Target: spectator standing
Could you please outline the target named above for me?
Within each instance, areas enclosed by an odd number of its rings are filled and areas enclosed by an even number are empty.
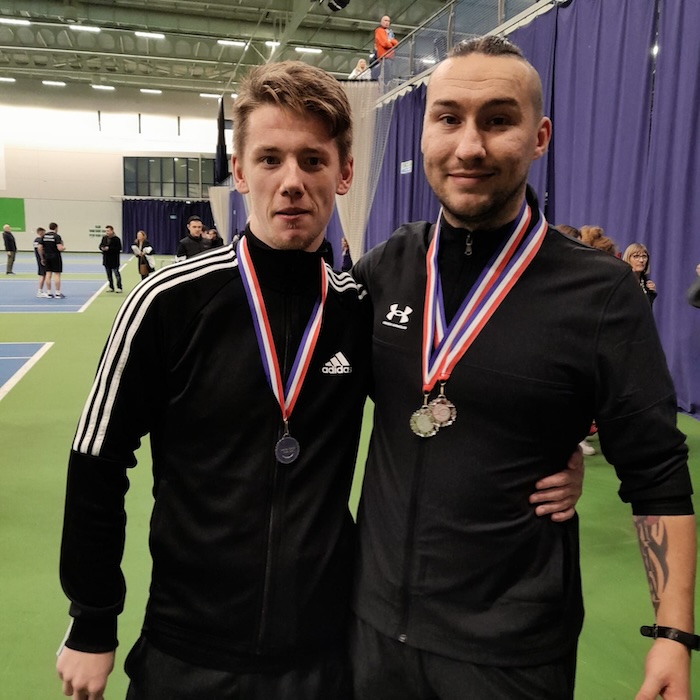
[[[41,242],[38,247],[41,263],[45,269],[45,289],[48,298],[65,298],[61,291],[62,257],[65,247],[61,237],[58,232],[58,224],[54,222],[49,224],[49,230],[43,234]],[[51,291],[52,285],[53,281],[54,292]]]
[[[132,245],[132,251],[137,259],[138,269],[141,279],[145,279],[149,274],[155,270],[155,263],[153,247],[148,240],[145,231],[139,230],[136,235],[136,239]]]
[[[37,264],[38,284],[36,295],[38,297],[47,297],[48,295],[44,289],[46,273],[46,270],[43,264],[39,250],[45,231],[43,227],[36,228],[36,236],[33,242],[33,247]]]
[[[120,256],[122,249],[122,244],[120,239],[115,233],[114,229],[110,224],[105,227],[105,234],[102,238],[99,248],[102,252],[104,265],[109,286],[108,292],[115,292],[114,280],[116,279],[116,293],[122,293],[122,281],[120,271]]]
[[[381,18],[380,25],[375,29],[374,38],[375,53],[378,61],[379,61],[380,77],[383,83],[389,83],[393,76],[392,64],[394,57],[393,49],[398,43],[393,31],[390,26],[391,22],[390,16],[386,15]]]
[[[177,260],[180,261],[187,259],[201,252],[205,249],[202,237],[203,227],[202,220],[197,216],[191,216],[187,222],[188,235],[179,241],[176,253]]]
[[[217,228],[212,228],[202,233],[202,244],[203,250],[207,250],[223,246],[224,242],[222,238],[218,233]]]
[[[346,238],[342,236],[341,241],[341,248],[342,256],[341,267],[341,271],[348,271],[353,267],[353,262],[350,251],[348,242]]]
[[[16,240],[9,225],[5,224],[3,227],[3,241],[7,256],[6,273],[8,275],[14,275],[13,268],[17,250]]]
[[[652,307],[657,295],[657,289],[655,283],[648,278],[650,266],[650,259],[648,249],[643,244],[635,242],[629,245],[625,250],[623,256],[623,260],[630,265],[639,282],[640,287]]]
[[[700,263],[696,267],[696,273],[698,276],[697,278],[689,288],[686,292],[689,303],[696,308],[700,308]]]

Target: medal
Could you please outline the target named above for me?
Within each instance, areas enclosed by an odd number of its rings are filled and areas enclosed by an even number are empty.
[[[450,426],[455,422],[457,413],[455,405],[447,399],[444,393],[444,383],[441,383],[440,394],[427,405],[430,410],[434,421],[438,428],[442,428]]]
[[[445,397],[444,388],[454,368],[475,340],[534,258],[543,243],[547,229],[547,223],[541,212],[531,209],[526,199],[510,230],[481,273],[464,299],[451,322],[447,324],[443,300],[443,294],[438,265],[438,255],[441,225],[443,214],[441,209],[432,239],[426,253],[426,280],[424,304],[421,364],[422,369],[424,405],[412,414],[410,423],[412,431],[422,437],[432,437],[440,428],[450,426],[455,422],[457,413],[455,405]],[[440,381],[440,394],[427,404],[427,398]],[[430,414],[433,430],[428,430],[426,413]]]
[[[328,281],[325,263],[320,259],[321,273],[321,295],[315,304],[303,335],[285,386],[283,382],[273,337],[263,297],[249,251],[247,237],[242,237],[236,247],[239,269],[251,313],[264,371],[267,381],[280,407],[284,429],[283,435],[277,442],[274,449],[275,458],[282,464],[289,464],[295,461],[301,452],[299,442],[289,434],[288,422],[304,382],[320,332],[328,287]]]
[[[434,436],[438,432],[438,427],[435,422],[431,408],[427,404],[427,395],[424,395],[424,404],[411,415],[410,422],[411,430],[418,436],[422,438],[426,438]]]
[[[295,461],[298,457],[300,453],[300,446],[297,440],[286,432],[275,445],[275,455],[278,461],[283,464],[289,464]]]

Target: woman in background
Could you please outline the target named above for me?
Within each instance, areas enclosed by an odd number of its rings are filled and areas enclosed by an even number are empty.
[[[623,260],[629,264],[637,277],[641,288],[652,306],[657,295],[656,284],[647,277],[649,270],[649,256],[647,248],[642,243],[632,243],[626,249],[623,256]]]
[[[136,239],[132,245],[132,251],[137,258],[139,272],[141,279],[145,279],[149,274],[155,270],[155,261],[153,257],[153,249],[147,238],[145,231],[139,230],[136,235]]]
[[[371,80],[371,75],[368,69],[366,60],[364,58],[360,58],[356,66],[349,75],[347,79],[354,80]]]

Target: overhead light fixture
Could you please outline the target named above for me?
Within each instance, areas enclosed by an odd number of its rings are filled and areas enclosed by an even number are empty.
[[[272,48],[274,48],[280,46],[280,42],[276,41],[265,41],[265,46]]]
[[[239,40],[235,40],[219,39],[217,43],[224,46],[245,47],[247,46],[247,42]]]
[[[14,83],[16,80],[15,78],[5,77],[0,77],[0,82]]]
[[[72,31],[98,33],[102,30],[98,27],[86,25],[72,24],[68,26]]]
[[[115,87],[114,86],[106,85],[100,85],[92,84],[91,86],[93,89],[107,91],[114,91]]]
[[[32,23],[25,19],[5,18],[0,18],[0,23],[8,25],[28,26]]]
[[[220,96],[219,94],[209,93],[200,93],[199,96],[205,98],[215,98],[219,100]]]
[[[156,32],[134,31],[134,35],[142,38],[153,39],[165,39],[165,34]]]
[[[421,62],[428,65],[433,65],[436,63],[436,59],[427,57],[421,59]]]
[[[304,47],[295,47],[295,51],[298,53],[318,54],[322,54],[322,50],[318,48]]]
[[[238,96],[238,94],[236,93],[231,93],[231,97],[232,99],[236,99]]]
[[[46,86],[59,87],[65,87],[66,83],[62,81],[44,80],[42,80],[42,84]]]
[[[162,90],[158,89],[149,89],[144,88],[140,89],[140,92],[146,94],[162,94]]]

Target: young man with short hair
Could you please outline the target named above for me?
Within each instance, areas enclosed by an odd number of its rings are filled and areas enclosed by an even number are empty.
[[[122,249],[122,243],[119,237],[115,235],[114,227],[108,224],[105,228],[105,234],[102,238],[99,248],[102,252],[103,258],[103,265],[105,269],[109,287],[108,292],[115,292],[115,286],[114,282],[116,278],[116,293],[122,293],[122,280],[120,272],[120,256]]]

